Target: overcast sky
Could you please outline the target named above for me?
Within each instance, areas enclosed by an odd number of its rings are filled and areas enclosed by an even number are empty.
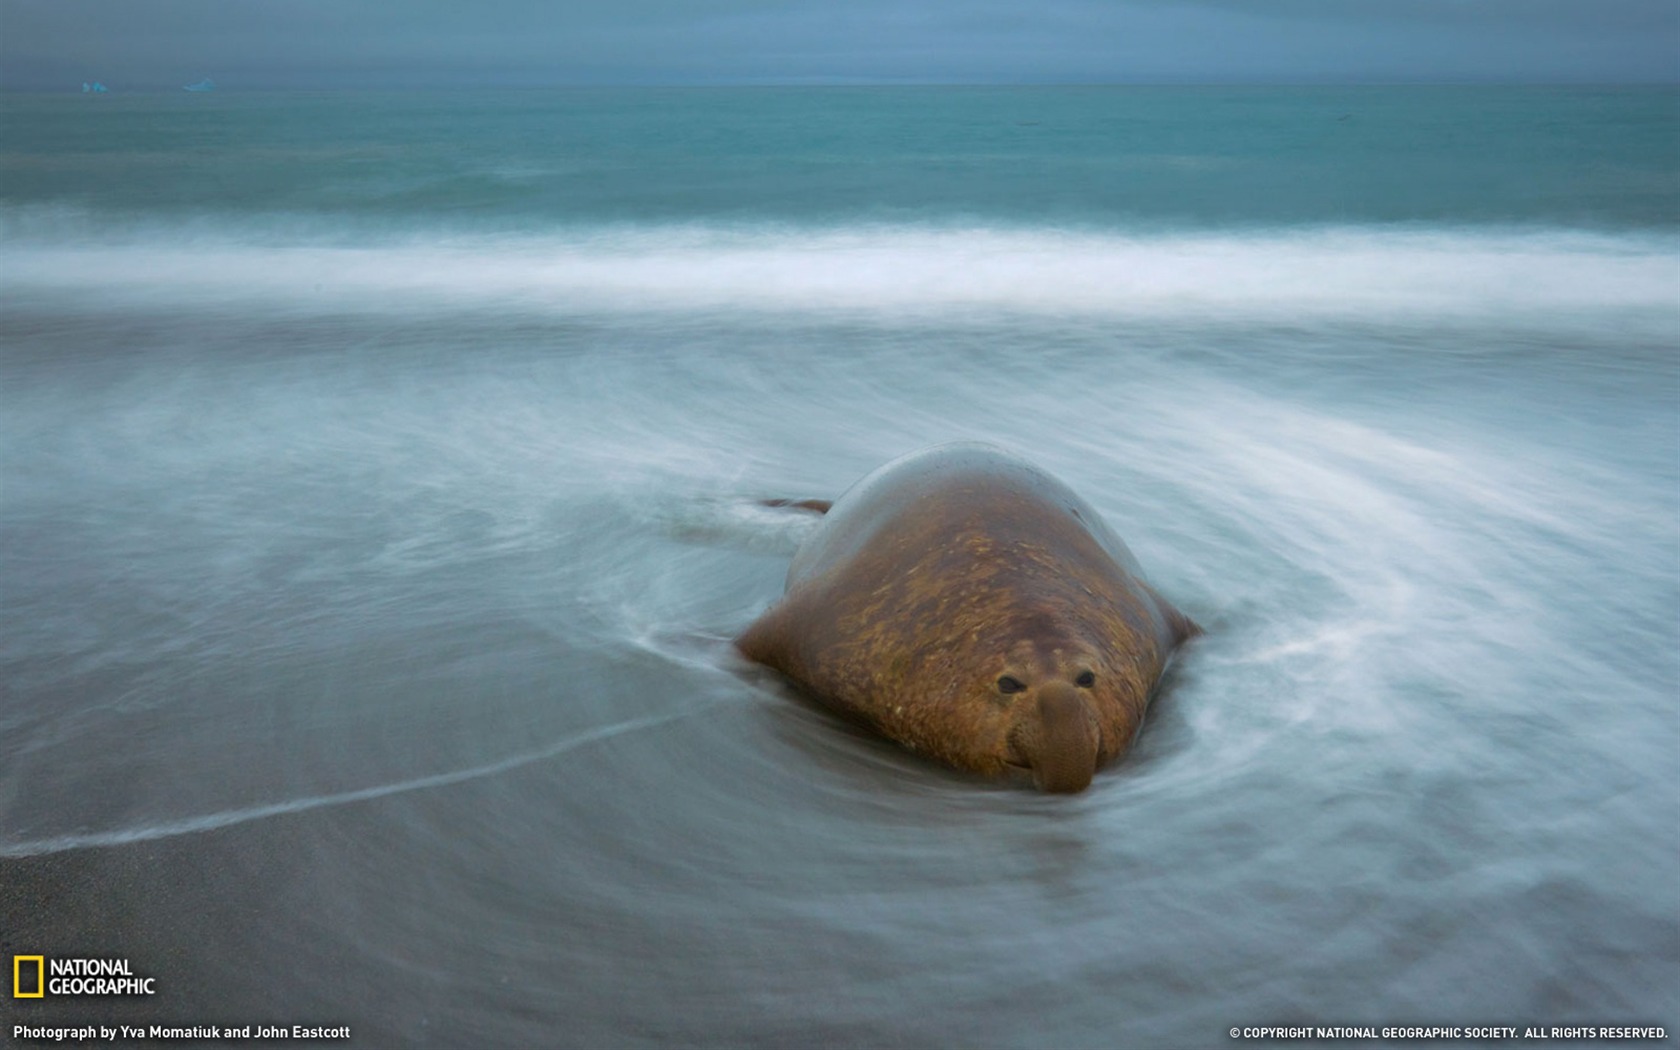
[[[1674,82],[1680,78],[1680,0],[910,0],[37,0],[0,0],[0,85],[10,88],[72,88],[96,78],[116,89],[169,88],[210,75],[224,88],[606,83],[1301,82],[1345,81]]]

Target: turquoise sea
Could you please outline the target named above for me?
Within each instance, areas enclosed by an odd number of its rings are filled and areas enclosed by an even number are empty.
[[[7,1024],[349,1025],[356,1046],[1220,1046],[1261,1025],[1680,1026],[1680,347],[1680,91],[1665,88],[622,88],[510,92],[0,96],[0,953],[125,959],[159,988],[152,998],[8,1000]],[[893,456],[958,438],[992,441],[1047,467],[1106,516],[1163,592],[1208,630],[1179,656],[1135,751],[1077,797],[1047,797],[950,773],[864,735],[740,664],[728,641],[775,598],[807,519],[755,505],[764,496],[831,496]]]

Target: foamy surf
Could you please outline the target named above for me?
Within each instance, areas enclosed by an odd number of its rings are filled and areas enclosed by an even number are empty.
[[[858,226],[837,228],[680,226],[603,228],[536,235],[410,237],[347,244],[342,235],[276,235],[273,228],[221,232],[197,227],[104,239],[24,236],[0,248],[14,302],[34,296],[70,296],[159,307],[218,304],[355,311],[473,309],[576,313],[664,310],[828,311],[888,314],[1013,313],[1223,321],[1418,320],[1556,324],[1573,316],[1660,328],[1680,320],[1680,241],[1667,235],[1547,231],[1354,227],[1245,232],[1130,233],[1028,228]]]

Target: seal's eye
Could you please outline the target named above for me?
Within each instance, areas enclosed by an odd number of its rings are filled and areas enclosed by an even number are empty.
[[[1003,675],[997,681],[997,686],[1000,692],[1007,694],[1017,693],[1024,690],[1027,687],[1017,679],[1009,675]]]
[[[1087,670],[1080,673],[1075,679],[1075,683],[1078,687],[1085,688],[1089,688],[1093,686],[1095,682],[1095,677],[1094,672]]]

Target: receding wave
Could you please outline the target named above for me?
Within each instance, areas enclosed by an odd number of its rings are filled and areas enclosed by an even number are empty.
[[[99,234],[88,223],[69,235],[12,219],[1,255],[13,297],[87,294],[91,303],[162,306],[243,303],[353,311],[479,307],[565,313],[708,309],[908,313],[985,311],[1208,319],[1501,319],[1536,322],[1582,314],[1672,325],[1680,311],[1680,239],[1670,235],[1563,231],[1349,227],[1237,232],[1120,233],[1044,228],[873,226],[822,228],[677,226],[604,228],[540,234],[357,236],[193,225]]]
[[[341,792],[283,800],[102,831],[84,831],[36,839],[0,843],[0,857],[28,857],[79,849],[115,846],[203,832],[288,814],[370,800],[415,791],[443,787],[504,773],[608,738],[673,722],[712,705],[704,705],[672,713],[629,720],[607,725],[566,737],[547,746],[482,765]]]

